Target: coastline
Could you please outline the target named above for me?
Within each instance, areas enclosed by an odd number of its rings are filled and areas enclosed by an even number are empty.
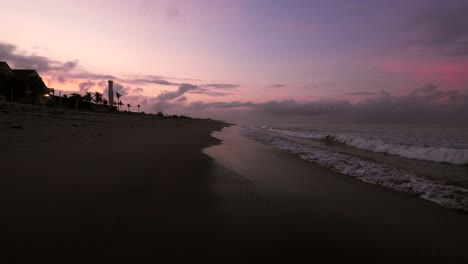
[[[172,256],[179,251],[196,252],[212,244],[218,234],[211,231],[216,224],[213,215],[213,199],[211,189],[213,160],[201,152],[203,148],[221,142],[211,136],[211,132],[228,125],[221,122],[199,119],[162,118],[146,115],[128,115],[98,114],[32,106],[7,104],[1,105],[0,118],[2,174],[0,178],[0,231],[2,235],[2,246],[9,263],[22,263],[44,259],[69,263],[104,263],[113,261],[130,263],[139,260]]]
[[[0,180],[0,227],[5,258],[11,263],[25,263],[44,259],[69,263],[129,263],[165,260],[176,262],[186,260],[202,260],[209,263],[293,261],[351,261],[379,263],[411,262],[418,263],[458,263],[468,260],[465,248],[467,214],[447,209],[404,193],[361,182],[326,169],[240,135],[237,126],[215,121],[197,119],[159,118],[140,116],[96,114],[26,106],[22,109],[0,109],[2,176]]]
[[[329,261],[333,260],[363,263],[395,263],[402,262],[425,263],[462,263],[468,259],[468,255],[465,250],[466,243],[468,214],[460,211],[446,208],[409,194],[396,191],[378,185],[362,182],[345,175],[333,172],[316,164],[300,159],[296,155],[275,149],[270,146],[241,135],[239,126],[233,126],[213,134],[222,140],[224,144],[212,146],[204,151],[212,157],[226,170],[224,180],[219,183],[218,192],[225,202],[220,206],[236,237],[238,245],[243,245],[244,255],[265,260],[288,260]],[[227,190],[231,189],[237,185],[233,195],[229,196]]]

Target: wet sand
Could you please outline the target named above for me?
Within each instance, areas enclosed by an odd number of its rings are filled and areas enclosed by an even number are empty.
[[[424,263],[459,263],[467,260],[466,244],[468,215],[444,208],[412,196],[364,183],[319,167],[240,136],[236,126],[215,133],[223,142],[210,136],[211,131],[221,130],[226,124],[204,120],[172,119],[157,119],[148,116],[99,114],[0,104],[0,158],[2,167],[0,181],[0,228],[4,263],[26,263],[42,261],[69,263],[137,263],[202,261],[212,263],[329,262],[337,260],[343,262],[389,263],[401,262]]]
[[[223,201],[222,212],[234,235],[240,250],[246,250],[241,255],[264,261],[279,261],[283,262],[302,260],[306,263],[337,261],[351,263],[462,263],[467,261],[468,214],[452,209],[448,209],[408,194],[399,192],[380,186],[358,181],[348,176],[332,172],[327,169],[303,160],[292,154],[280,151],[240,135],[240,127],[234,126],[215,133],[215,136],[223,140],[223,144],[210,147],[204,151],[220,163],[219,175],[217,189],[221,198],[217,201]],[[235,194],[228,197],[227,193]],[[240,258],[245,261],[249,258]]]

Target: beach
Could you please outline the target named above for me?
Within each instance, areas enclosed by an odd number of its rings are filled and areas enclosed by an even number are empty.
[[[411,262],[416,263],[461,263],[468,260],[466,245],[468,214],[443,207],[404,193],[352,179],[240,135],[238,127],[207,119],[159,118],[150,115],[101,113],[66,111],[61,109],[2,103],[0,107],[0,152],[2,171],[0,179],[0,230],[5,263],[24,263],[41,260],[69,263],[123,263],[196,261],[223,263],[280,262],[326,262],[337,261],[377,263]]]
[[[465,212],[446,208],[413,195],[396,191],[379,185],[362,182],[345,175],[333,172],[326,168],[298,158],[296,154],[281,151],[241,135],[241,126],[233,126],[214,133],[215,137],[222,139],[224,144],[212,146],[204,151],[216,159],[223,168],[229,168],[231,173],[225,172],[224,180],[219,183],[219,193],[227,194],[226,190],[243,195],[225,196],[226,221],[230,223],[247,255],[257,257],[262,260],[283,261],[329,262],[333,261],[357,263],[462,263],[467,261],[466,244],[468,216]]]
[[[0,115],[2,175],[0,179],[0,207],[2,212],[0,222],[4,257],[11,263],[42,259],[79,263],[117,261],[130,262],[152,256],[156,257],[185,250],[192,252],[203,245],[205,233],[215,226],[212,215],[212,195],[210,189],[212,160],[201,153],[202,149],[220,141],[210,136],[211,131],[220,129],[227,124],[205,120],[174,118],[159,118],[147,115],[103,114],[71,111],[26,105],[3,104]]]

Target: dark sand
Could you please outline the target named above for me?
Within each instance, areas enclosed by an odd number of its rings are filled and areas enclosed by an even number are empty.
[[[215,218],[213,214],[213,199],[211,189],[213,160],[201,153],[202,149],[219,141],[210,136],[211,131],[221,129],[225,124],[206,120],[162,119],[147,116],[111,115],[57,111],[52,109],[23,106],[2,105],[0,111],[0,157],[2,170],[0,180],[0,232],[2,239],[2,257],[9,263],[45,260],[84,263],[138,262],[142,260],[165,257],[188,257],[192,254],[204,255],[217,235]]]
[[[229,128],[219,134],[227,142],[208,148],[202,154],[202,149],[220,142],[209,133],[222,128],[225,124],[205,120],[163,119],[133,115],[112,115],[56,111],[52,109],[0,104],[0,157],[2,170],[0,175],[0,224],[2,263],[60,262],[65,263],[163,263],[172,262],[253,263],[269,263],[273,261],[288,263],[306,263],[338,261],[342,262],[395,263],[460,263],[467,261],[468,215],[438,206],[415,197],[358,181],[329,171],[237,135],[236,127]]]
[[[214,134],[225,142],[209,148],[204,151],[216,159],[220,164],[216,189],[224,206],[220,206],[234,238],[244,251],[241,256],[250,256],[254,259],[287,262],[301,260],[306,263],[339,261],[345,263],[468,263],[468,213],[446,208],[411,195],[399,192],[380,186],[361,182],[348,176],[332,172],[327,169],[300,159],[294,154],[282,152],[248,138],[240,136],[240,128],[235,126]]]

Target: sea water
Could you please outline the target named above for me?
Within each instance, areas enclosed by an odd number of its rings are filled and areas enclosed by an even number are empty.
[[[244,135],[282,150],[296,154],[299,158],[316,163],[329,169],[365,182],[381,185],[395,190],[409,193],[449,208],[468,211],[468,125],[455,124],[451,125],[406,124],[384,123],[309,122],[292,124],[279,123],[247,124],[242,125],[242,131]]]

